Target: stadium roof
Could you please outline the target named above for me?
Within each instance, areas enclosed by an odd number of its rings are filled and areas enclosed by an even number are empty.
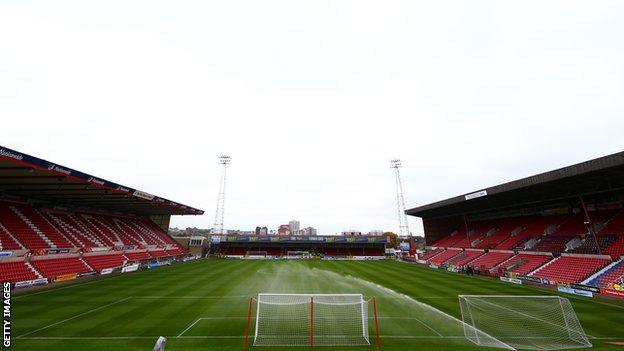
[[[41,201],[53,206],[61,206],[143,215],[201,215],[203,211],[153,195],[143,191],[122,185],[35,157],[4,147],[0,145],[0,195],[25,199]]]
[[[624,151],[570,166],[487,188],[407,210],[405,214],[426,218],[442,217],[452,215],[464,215],[482,212],[528,207],[534,207],[542,204],[578,200],[578,196],[590,197],[624,190]]]

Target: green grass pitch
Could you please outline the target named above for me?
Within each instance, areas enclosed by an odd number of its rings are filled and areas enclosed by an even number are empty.
[[[85,283],[58,287],[36,292],[15,293],[12,302],[13,350],[151,350],[157,336],[168,336],[167,350],[242,350],[249,297],[261,292],[284,293],[362,293],[366,297],[377,296],[382,350],[475,350],[479,348],[467,341],[453,319],[438,311],[461,319],[457,294],[512,295],[549,295],[557,292],[543,288],[514,285],[483,277],[470,277],[394,261],[351,261],[215,260],[198,261],[146,271],[110,277]],[[624,350],[624,347],[608,343],[624,341],[624,302],[560,295],[569,298],[595,350]],[[318,347],[330,350],[374,350],[374,345],[359,347]],[[308,347],[250,347],[259,350],[302,350]],[[374,324],[370,322],[371,336],[374,336]]]

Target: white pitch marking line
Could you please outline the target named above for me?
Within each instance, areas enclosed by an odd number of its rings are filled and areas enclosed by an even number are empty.
[[[65,336],[67,337],[59,336],[51,336],[45,337],[23,337],[22,340],[109,340],[113,340],[117,339],[121,340],[128,339],[155,339],[159,336]],[[466,336],[442,336],[408,335],[380,335],[381,338],[390,339],[464,339]],[[180,336],[174,338],[183,339],[237,339],[244,338],[244,336],[208,335],[201,336]],[[623,337],[596,337],[597,340],[619,340]],[[167,336],[169,339],[175,336]],[[516,337],[519,338],[526,338],[524,337]]]
[[[455,299],[458,297],[456,296],[409,296],[415,299]],[[389,295],[388,295],[376,295],[374,296],[378,299],[385,299],[387,298],[392,299],[396,297]]]
[[[434,332],[435,333],[439,336],[442,336],[442,334],[430,326],[428,324],[417,318],[413,317],[413,319],[417,321],[427,328]]]
[[[17,338],[21,338],[27,335],[33,334],[34,333],[51,327],[71,320],[78,318],[82,316],[102,309],[113,305],[116,304],[126,301],[133,297],[126,297],[126,298],[98,307],[63,320],[51,324],[35,330],[28,332],[17,337]]]
[[[550,322],[534,316],[529,315],[524,313],[504,306],[488,301],[482,300],[482,296],[477,296],[476,298],[481,301],[494,306],[502,308],[520,315],[540,321],[560,328],[565,330],[569,332],[568,328],[555,323]],[[595,337],[586,333],[585,332],[586,337],[594,339]]]
[[[14,300],[26,297],[33,296],[41,294],[48,293],[52,291],[56,291],[75,287],[82,286],[94,283],[106,281],[106,279],[100,279],[96,280],[79,283],[73,284],[65,286],[57,287],[47,288],[44,290],[36,292],[30,293],[20,294],[13,297]],[[113,276],[112,278],[116,277],[117,276]]]
[[[193,336],[183,336],[183,334],[189,330],[201,320],[232,320],[236,319],[239,320],[243,319],[247,319],[247,317],[235,317],[237,316],[231,317],[228,316],[224,317],[201,317],[197,319],[183,330],[181,333],[176,336],[176,338],[188,338]],[[386,319],[409,320],[414,320],[418,322],[428,329],[432,331],[440,337],[445,337],[439,332],[421,320],[415,317],[378,317],[378,319]],[[374,317],[369,317],[370,320]]]
[[[442,336],[442,334],[421,320],[415,317],[385,317],[381,316],[376,318],[381,319],[386,319],[405,320],[415,320],[438,335],[438,336]],[[375,317],[369,317],[369,319],[373,319]]]
[[[182,336],[177,338],[184,339],[240,339],[245,337],[243,336],[222,336],[215,335],[211,336]]]
[[[236,299],[245,298],[249,298],[249,295],[239,295],[217,296],[213,296],[207,295],[209,296],[134,296],[134,298],[139,299],[224,299],[229,298]]]
[[[200,317],[196,322],[200,320],[245,320],[249,318],[246,316],[224,316],[222,317]],[[418,318],[414,317],[405,317],[383,316],[379,316],[378,319],[400,320],[419,320]],[[373,320],[374,318],[375,317],[371,316],[367,318],[370,320]],[[273,318],[269,318],[267,319],[271,319]],[[274,318],[272,319],[276,319],[278,318]]]
[[[111,337],[104,336],[100,337],[96,336],[77,336],[67,337],[59,336],[61,337],[55,336],[48,337],[24,337],[19,339],[26,340],[115,340],[120,339],[118,340],[131,339],[156,339],[160,336],[109,336]]]
[[[180,338],[187,331],[191,328],[201,320],[224,320],[243,319],[247,319],[247,317],[200,317],[191,324],[178,335],[177,334],[176,338]]]
[[[180,338],[183,334],[196,324],[198,322],[203,318],[199,318],[196,320],[185,329],[178,335],[177,334],[176,338]]]
[[[147,295],[145,296],[134,296],[134,298],[139,299],[225,299],[229,298],[234,299],[245,298],[249,298],[251,295],[228,295],[224,296],[212,295],[188,296],[190,295],[182,296],[163,296]],[[457,299],[457,296],[416,296],[415,299]],[[376,295],[376,299],[394,298],[393,296],[385,295]]]

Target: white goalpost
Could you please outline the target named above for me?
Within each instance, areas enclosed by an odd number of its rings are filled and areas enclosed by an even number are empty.
[[[364,299],[362,294],[284,294],[260,293],[257,297],[257,304],[255,314],[255,329],[253,333],[253,346],[347,346],[370,345],[369,334],[369,319],[368,315],[369,303]],[[252,300],[250,300],[249,311],[248,330],[251,323],[252,309]],[[373,313],[377,327],[376,312],[376,306]]]
[[[309,251],[287,251],[286,259],[308,259],[312,257]]]
[[[245,257],[249,259],[266,259],[268,255],[267,251],[247,251]]]
[[[465,337],[476,345],[494,347],[543,350],[553,350],[592,347],[568,299],[557,296],[516,296],[460,295],[459,299]]]

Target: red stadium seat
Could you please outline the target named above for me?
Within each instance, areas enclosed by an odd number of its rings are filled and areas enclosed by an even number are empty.
[[[419,259],[424,260],[428,260],[441,253],[445,251],[444,249],[440,248],[436,248],[436,249],[429,251],[419,255]]]
[[[8,281],[13,283],[21,281],[32,280],[37,279],[42,277],[38,273],[34,268],[23,261],[14,261],[10,262],[6,262],[0,263],[0,281]]]
[[[125,263],[126,259],[122,254],[108,254],[104,255],[83,256],[84,261],[91,267],[96,271],[99,272],[106,268],[112,268],[121,267]]]
[[[530,276],[541,278],[545,278],[554,281],[573,283],[579,283],[610,263],[610,260],[602,258],[567,256],[562,256],[557,258],[530,274]]]
[[[142,261],[151,259],[151,257],[147,251],[140,251],[138,252],[127,252],[123,255],[127,258],[128,261]]]
[[[516,273],[522,275],[526,275],[530,273],[543,265],[552,259],[552,255],[521,253],[499,264],[499,267],[505,270]]]
[[[446,262],[447,265],[452,265],[458,267],[463,267],[469,264],[476,259],[484,254],[484,252],[482,251],[464,251],[464,252],[454,257]]]
[[[1,201],[0,206],[0,250],[13,250],[28,249],[36,252],[49,249],[72,249],[77,248],[87,252],[93,248],[106,247],[111,249],[115,247],[153,248],[172,247],[176,250],[180,247],[166,232],[149,220],[97,214],[72,213],[37,209],[27,204]],[[177,250],[169,255],[179,255]]]
[[[50,240],[46,241],[46,237],[36,231],[31,223],[25,221],[29,219],[20,216],[21,214],[12,203],[4,203],[0,202],[0,224],[15,238],[25,247],[31,250],[52,248],[52,243]]]
[[[490,270],[504,261],[510,258],[514,255],[512,252],[488,252],[468,264],[478,270]]]
[[[40,212],[31,206],[18,204],[13,205],[15,209],[25,216],[26,219],[32,224],[33,228],[40,231],[42,236],[48,239],[50,247],[59,248],[71,248],[75,246],[67,239],[67,237],[59,231],[56,227],[51,224],[49,220],[42,216]]]
[[[439,266],[443,264],[447,261],[460,254],[464,251],[456,249],[448,249],[443,252],[439,254],[428,260],[429,263]]]
[[[53,258],[35,259],[31,260],[31,264],[45,277],[50,278],[54,278],[60,275],[76,273],[77,274],[89,272],[93,270],[79,257],[71,257],[69,258]]]

